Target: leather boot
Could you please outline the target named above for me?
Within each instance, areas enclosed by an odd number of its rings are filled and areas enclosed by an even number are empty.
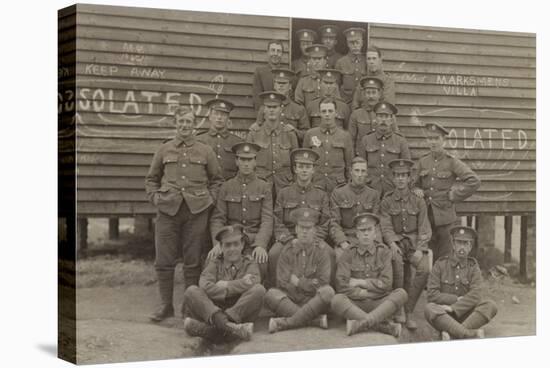
[[[401,324],[392,322],[384,321],[372,327],[373,330],[380,332],[384,334],[390,335],[396,338],[399,338],[401,334],[402,330],[402,328]]]
[[[373,310],[367,314],[366,321],[369,326],[374,326],[384,321],[395,313],[398,308],[394,302],[390,300],[385,300],[380,304]]]
[[[250,340],[253,332],[253,323],[247,323],[239,324],[231,322],[228,316],[222,311],[218,311],[212,316],[212,320],[217,329],[223,333],[225,337],[242,339],[247,341]]]
[[[309,324],[312,320],[318,317],[323,313],[326,308],[326,304],[323,300],[319,294],[317,294],[295,312],[292,316],[287,318],[287,324],[292,328],[305,326]]]
[[[449,333],[450,337],[459,339],[468,338],[474,338],[478,337],[478,330],[466,329],[463,325],[447,314],[441,314],[436,317],[433,321],[433,325],[437,330]],[[442,333],[442,338],[444,337]]]
[[[213,326],[198,320],[188,317],[184,319],[184,323],[183,327],[186,332],[191,336],[200,337],[210,340],[215,340],[218,336],[218,330]]]
[[[157,273],[158,287],[160,299],[160,304],[157,309],[154,313],[150,315],[150,320],[154,322],[159,322],[167,318],[174,316],[173,300],[174,278],[174,272],[173,268],[168,270],[157,270],[156,273]]]
[[[273,317],[269,319],[268,328],[269,333],[273,333],[275,332],[289,329],[290,327],[287,322],[287,318],[285,317]]]
[[[405,325],[407,329],[412,330],[416,330],[418,327],[416,321],[414,321],[412,313],[406,313],[406,320]]]

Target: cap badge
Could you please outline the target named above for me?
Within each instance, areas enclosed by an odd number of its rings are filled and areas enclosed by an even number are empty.
[[[309,155],[306,151],[303,156],[303,157],[307,159],[308,157],[309,159]]]
[[[221,102],[220,105],[220,107],[225,108],[226,107],[225,103]]]
[[[305,37],[309,37],[309,36],[308,32],[304,32],[303,36]]]
[[[304,218],[308,218],[310,214],[308,211],[305,211],[303,215]]]
[[[315,47],[315,51],[319,51],[319,47]]]
[[[465,233],[464,229],[460,229],[459,232],[460,234],[464,234]]]
[[[329,70],[329,73],[328,71],[326,75],[329,77],[333,76],[332,75],[332,74]]]
[[[432,125],[431,129],[434,130],[436,130],[436,126],[434,125]]]
[[[355,35],[355,31],[352,30],[350,33],[350,35],[354,36]]]
[[[244,146],[244,151],[247,152],[251,151],[250,150],[250,147],[247,145]]]
[[[280,77],[284,77],[284,73],[282,71],[279,75]]]
[[[326,31],[327,33],[331,33],[332,32],[331,28],[327,28]]]
[[[400,161],[400,166],[404,166],[404,161]]]
[[[270,99],[275,99],[275,95],[274,94],[270,94],[269,98],[270,96]]]

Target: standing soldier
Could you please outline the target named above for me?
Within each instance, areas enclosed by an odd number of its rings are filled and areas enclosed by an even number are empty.
[[[360,153],[367,159],[369,170],[370,186],[379,191],[383,197],[385,193],[393,190],[392,173],[389,167],[389,162],[395,159],[412,159],[407,141],[399,132],[395,132],[392,127],[395,123],[395,116],[397,113],[397,108],[393,105],[389,103],[379,103],[374,106],[376,116],[375,131],[364,136],[361,143],[366,151]]]
[[[276,279],[277,263],[282,250],[286,246],[296,237],[295,228],[295,224],[291,217],[291,213],[298,208],[310,208],[320,213],[318,221],[315,225],[315,234],[321,245],[325,245],[324,241],[327,236],[330,217],[329,206],[329,199],[328,195],[321,187],[314,185],[312,181],[315,170],[315,166],[319,157],[317,153],[309,149],[294,149],[291,154],[291,160],[295,176],[295,181],[289,186],[281,190],[277,197],[274,210],[274,230],[275,242],[269,252],[269,268],[268,272],[271,285],[275,285]],[[327,246],[327,250],[331,253]]]
[[[316,225],[319,221],[320,212],[307,208],[301,208],[293,211],[292,220],[295,225],[296,239],[288,246],[284,248],[277,265],[277,288],[270,288],[265,296],[265,305],[281,318],[270,318],[269,323],[269,332],[272,333],[283,330],[297,328],[310,325],[314,325],[325,329],[328,328],[326,313],[330,306],[331,301],[335,292],[329,284],[331,270],[328,253],[322,249],[316,236]]]
[[[284,67],[281,63],[284,50],[282,41],[278,40],[269,40],[267,46],[267,53],[268,65],[258,66],[254,72],[252,89],[254,106],[257,111],[262,105],[262,101],[260,97],[260,93],[274,89],[273,82],[273,78],[272,69]]]
[[[484,338],[484,330],[480,328],[486,324],[497,314],[497,305],[491,300],[483,299],[481,287],[482,281],[481,271],[477,262],[474,258],[468,256],[477,239],[477,235],[474,229],[462,226],[458,226],[451,229],[452,254],[442,257],[435,262],[428,281],[428,303],[425,308],[425,316],[427,320],[436,330],[440,331],[442,340],[450,340],[450,338]]]
[[[367,77],[360,78],[360,88],[357,90],[364,94],[365,100],[361,107],[353,111],[349,120],[349,132],[352,137],[355,151],[358,156],[366,151],[361,142],[364,136],[374,131],[375,129],[375,125],[376,115],[374,111],[374,106],[381,101],[381,90],[384,83],[376,77]]]
[[[366,74],[369,76],[377,77],[383,82],[382,95],[381,97],[382,101],[391,103],[395,105],[396,101],[395,81],[392,76],[384,72],[382,64],[382,54],[380,49],[375,46],[368,46],[366,53],[366,65],[367,63]],[[357,90],[353,98],[352,108],[355,109],[360,108],[365,99]]]
[[[448,134],[448,130],[436,123],[428,123],[424,125],[430,151],[418,160],[416,169],[417,177],[413,191],[418,196],[425,199],[428,209],[428,215],[432,230],[432,236],[429,245],[433,253],[434,261],[451,253],[451,244],[449,230],[457,220],[455,208],[455,203],[463,201],[472,195],[481,185],[480,179],[465,163],[449,154],[444,148],[445,138]],[[456,183],[459,178],[461,183]]]
[[[310,128],[310,124],[305,107],[293,101],[290,95],[291,88],[296,73],[289,69],[280,69],[273,69],[274,90],[279,93],[284,95],[285,99],[283,102],[283,110],[281,114],[282,119],[286,124],[290,125],[296,129],[296,133],[298,137],[299,142],[301,142],[306,131]],[[257,123],[263,122],[264,116],[264,110],[262,106],[258,113]]]
[[[220,228],[215,237],[217,242],[221,244],[222,256],[211,259],[200,276],[199,286],[192,285],[184,292],[184,303],[191,316],[184,319],[184,328],[189,335],[212,339],[221,333],[225,337],[235,337],[249,341],[253,332],[253,322],[257,317],[262,307],[262,303],[265,293],[265,289],[260,283],[260,273],[257,265],[251,257],[242,254],[245,244],[242,226],[237,224]]]
[[[412,316],[416,304],[427,283],[431,262],[428,252],[428,242],[431,237],[431,229],[428,218],[426,204],[422,199],[412,194],[409,186],[411,179],[411,172],[414,162],[410,160],[398,159],[390,162],[389,166],[393,173],[394,191],[387,194],[381,202],[380,208],[381,228],[384,242],[390,246],[392,252],[393,288],[405,288],[408,295],[408,300],[405,306],[405,321],[407,329],[416,329],[417,325]],[[412,269],[414,269],[414,277],[411,281]]]
[[[338,42],[337,37],[339,30],[335,25],[324,25],[319,28],[320,39],[320,43],[324,44],[328,48],[327,59],[327,68],[333,69],[335,65],[337,60],[344,56],[338,52],[337,52],[335,48]]]
[[[177,258],[183,254],[183,272],[186,286],[198,284],[201,268],[201,259],[205,245],[209,243],[207,234],[209,212],[223,179],[220,166],[212,149],[208,146],[196,140],[193,131],[196,127],[195,114],[190,106],[182,106],[175,109],[174,116],[177,137],[163,144],[155,154],[145,180],[145,187],[149,201],[158,209],[155,231],[155,265],[161,302],[159,308],[150,317],[152,321],[158,322],[174,315],[173,300],[174,272]]]
[[[311,69],[310,73],[301,77],[295,89],[295,101],[303,106],[307,107],[310,102],[321,95],[320,89],[321,82],[319,74],[319,71],[326,67],[326,56],[327,50],[326,46],[317,44],[308,47],[307,52],[310,57]]]
[[[227,225],[241,224],[248,242],[245,246],[245,254],[251,254],[253,258],[260,266],[262,278],[267,276],[267,250],[273,231],[273,202],[271,185],[256,176],[255,170],[256,166],[256,156],[261,148],[253,143],[244,142],[233,145],[233,151],[236,156],[236,162],[239,169],[238,174],[233,178],[222,184],[210,221],[210,228],[214,246],[209,254],[209,258],[216,258],[221,252],[221,245],[215,239],[221,228]]]
[[[331,309],[338,315],[346,319],[346,328],[348,336],[369,330],[374,330],[391,335],[397,338],[401,335],[401,325],[388,321],[391,316],[407,302],[407,295],[404,289],[398,289],[392,290],[392,277],[391,252],[386,245],[376,241],[377,226],[380,220],[377,215],[369,213],[358,214],[354,219],[358,242],[343,252],[337,264],[336,277],[336,294],[332,301]]]
[[[368,212],[373,213],[379,213],[380,194],[375,190],[367,186],[367,161],[361,157],[355,157],[352,161],[350,172],[350,182],[335,188],[331,195],[331,210],[330,237],[335,248],[336,258],[337,262],[343,252],[353,244],[357,244],[356,231],[353,222],[354,217],[360,213]]]
[[[343,100],[347,103],[351,103],[354,91],[366,69],[366,64],[365,55],[362,54],[363,41],[365,29],[355,27],[346,29],[344,32],[347,42],[348,49],[348,53],[337,61],[334,68],[338,70],[343,74],[341,91]]]
[[[321,126],[311,129],[305,134],[303,143],[304,147],[313,149],[319,155],[320,159],[318,163],[319,167],[313,179],[314,183],[320,185],[327,193],[331,193],[336,186],[346,182],[353,155],[353,148],[350,134],[336,125],[336,101],[331,98],[320,99]]]
[[[314,42],[317,37],[317,35],[315,31],[308,29],[303,29],[296,32],[296,36],[298,40],[301,53],[301,57],[292,61],[292,70],[295,72],[298,79],[310,73],[311,71],[309,61],[309,56],[307,52],[307,48],[311,46]]]
[[[267,181],[273,185],[275,194],[282,188],[290,183],[292,179],[292,174],[290,168],[290,154],[291,150],[298,147],[298,140],[293,127],[282,122],[281,114],[282,112],[282,102],[285,98],[285,96],[274,91],[266,91],[259,95],[263,99],[264,109],[264,121],[260,124],[254,124],[251,126],[246,141],[257,144],[262,148],[257,156],[257,176]]]
[[[224,180],[234,177],[238,169],[235,163],[235,157],[232,151],[232,146],[237,143],[242,142],[241,138],[231,133],[228,128],[230,113],[235,106],[230,102],[222,99],[214,99],[207,102],[209,110],[208,118],[210,126],[209,130],[197,136],[197,141],[206,144],[212,148],[222,169]]]
[[[348,105],[344,101],[339,98],[339,86],[341,74],[338,70],[332,69],[322,69],[318,71],[320,83],[319,86],[319,96],[307,104],[306,109],[307,113],[310,118],[311,126],[312,128],[317,127],[321,124],[320,101],[324,98],[333,98],[336,103],[336,114],[335,118],[337,126],[344,129],[347,129],[347,124],[350,113]]]

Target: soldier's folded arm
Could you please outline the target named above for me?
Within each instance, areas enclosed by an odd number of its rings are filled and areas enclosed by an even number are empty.
[[[382,271],[378,278],[369,278],[365,280],[364,288],[371,292],[382,293],[388,292],[392,290],[393,276],[391,261],[391,253],[388,249],[382,257],[383,266]]]
[[[284,248],[278,260],[277,265],[277,287],[281,288],[288,291],[292,293],[296,293],[297,289],[290,281],[292,274],[291,262],[292,252],[290,249]]]
[[[216,283],[219,280],[216,280],[217,270],[217,260],[210,260],[202,272],[199,281],[199,287],[203,289],[209,297],[213,300],[224,300],[227,295],[227,289],[219,287]]]
[[[481,273],[479,267],[476,267],[472,272],[472,278],[470,281],[470,290],[457,301],[451,305],[457,317],[461,317],[465,314],[472,310],[481,300],[481,296],[482,290],[481,286],[482,280]]]
[[[348,251],[345,251],[338,261],[337,265],[336,276],[335,274],[336,282],[336,292],[341,293],[345,295],[354,300],[358,300],[365,299],[366,295],[365,290],[360,287],[356,286],[350,286],[351,271],[352,253]]]
[[[324,285],[328,285],[330,281],[331,267],[330,259],[328,253],[324,252],[320,252],[319,258],[319,262],[316,268],[316,271],[313,278],[306,278],[304,277],[300,278],[299,287],[303,290],[309,293],[313,293],[320,287]]]
[[[148,199],[151,203],[155,205],[154,201],[154,197],[157,192],[160,188],[164,169],[163,168],[162,157],[163,157],[161,149],[154,154],[149,170],[145,178],[145,186],[146,192]]]
[[[451,188],[452,194],[455,202],[459,201],[463,201],[469,197],[479,188],[481,184],[481,180],[477,174],[469,167],[463,162],[455,158],[452,159],[453,164],[452,169],[454,173],[461,181],[460,185],[456,185]]]
[[[433,267],[428,279],[427,290],[427,296],[428,302],[439,304],[450,305],[454,304],[458,299],[456,295],[448,293],[441,292],[441,270],[439,262],[436,262]]]
[[[214,201],[216,201],[218,196],[217,195],[221,185],[224,181],[222,170],[213,150],[208,146],[207,153],[207,168],[208,180],[208,189]]]
[[[260,282],[260,273],[258,265],[254,262],[250,262],[244,275],[249,274],[253,276],[250,278],[245,278],[245,277],[235,280],[228,281],[227,292],[227,297],[230,297],[242,294],[249,289],[254,285]]]

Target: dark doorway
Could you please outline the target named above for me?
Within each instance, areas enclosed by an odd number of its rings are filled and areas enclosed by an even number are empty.
[[[298,42],[296,38],[296,31],[302,29],[311,29],[318,33],[319,33],[319,27],[329,24],[337,26],[339,29],[335,50],[343,55],[347,54],[348,50],[343,32],[346,29],[352,27],[358,27],[363,28],[366,32],[364,42],[363,51],[366,50],[368,37],[368,23],[364,22],[357,22],[343,21],[299,18],[292,18],[291,23],[292,28],[291,29],[292,45],[290,59],[293,60],[300,57],[301,55]],[[320,39],[316,39],[315,43],[320,43]]]

